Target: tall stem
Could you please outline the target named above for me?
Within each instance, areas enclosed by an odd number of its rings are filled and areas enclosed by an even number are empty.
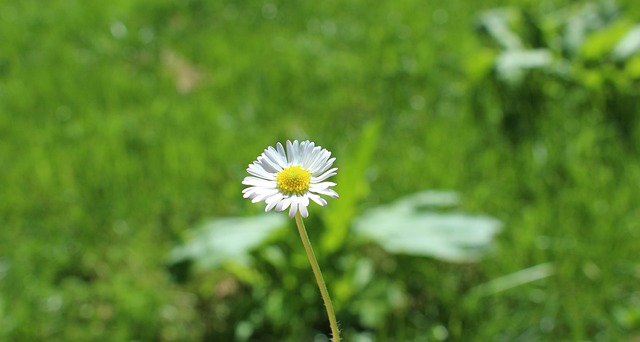
[[[310,263],[324,302],[329,320],[334,342],[339,342],[341,341],[338,327],[332,303],[322,274],[313,250],[301,216],[300,212],[296,212],[295,218],[299,233]]]

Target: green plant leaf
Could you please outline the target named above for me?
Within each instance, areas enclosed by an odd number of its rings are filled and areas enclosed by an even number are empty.
[[[349,230],[349,225],[356,214],[358,203],[368,194],[369,190],[368,183],[365,176],[366,170],[370,165],[377,142],[379,134],[380,125],[377,120],[366,125],[363,130],[360,140],[356,148],[351,155],[340,157],[343,162],[336,178],[336,191],[340,194],[340,198],[332,203],[324,215],[324,219],[327,227],[321,241],[321,248],[329,253],[336,251],[343,245]]]
[[[244,264],[249,262],[249,252],[262,243],[277,229],[284,227],[286,220],[283,215],[273,214],[264,214],[256,217],[246,218],[237,217],[213,219],[190,233],[185,243],[174,248],[170,256],[170,262],[175,263],[193,261],[196,270],[212,269],[228,261]]]
[[[466,214],[459,212],[445,212],[435,211],[437,207],[454,205],[457,201],[457,194],[450,192],[438,192],[429,191],[415,194],[399,200],[390,205],[378,207],[368,211],[354,223],[354,232],[364,238],[369,239],[379,244],[390,253],[432,257],[446,261],[455,262],[468,262],[475,261],[487,251],[496,233],[500,230],[501,224],[497,219],[487,216]]]
[[[627,20],[619,20],[604,28],[589,35],[586,39],[581,47],[580,54],[585,60],[599,61],[605,58],[612,53],[616,45],[625,35],[628,32],[631,25]]]
[[[519,35],[513,30],[514,23],[518,21],[519,17],[519,13],[515,9],[509,8],[498,8],[485,11],[478,17],[478,27],[480,31],[486,33],[494,42],[498,44],[501,49],[508,50],[519,50],[525,47],[524,46]]]
[[[616,45],[613,50],[612,54],[615,60],[626,60],[632,56],[640,51],[640,25],[636,25],[629,30],[626,34]]]
[[[504,80],[511,83],[518,83],[524,78],[526,70],[542,68],[551,66],[553,62],[553,55],[546,49],[533,49],[531,50],[514,50],[502,52],[497,58],[495,67],[499,77]]]

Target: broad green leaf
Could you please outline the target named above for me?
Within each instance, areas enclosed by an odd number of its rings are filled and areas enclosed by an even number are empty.
[[[214,268],[228,261],[243,264],[249,262],[249,252],[268,238],[276,230],[285,226],[286,220],[283,215],[273,214],[264,214],[256,217],[246,218],[237,217],[213,219],[191,233],[184,244],[176,247],[171,252],[170,261],[174,263],[185,261],[193,261],[195,268],[200,270]]]
[[[432,257],[451,262],[466,262],[475,261],[487,251],[496,233],[500,230],[501,224],[497,219],[487,216],[466,214],[459,212],[443,212],[436,210],[438,206],[449,206],[457,203],[457,194],[449,192],[423,192],[398,200],[390,205],[378,207],[368,211],[354,223],[354,232],[363,238],[372,240],[380,245],[390,253]]]

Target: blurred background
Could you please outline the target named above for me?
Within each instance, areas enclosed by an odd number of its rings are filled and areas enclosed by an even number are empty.
[[[250,0],[246,1],[163,0],[107,1],[0,1],[0,341],[327,341],[330,327],[294,224],[285,214],[264,215],[264,204],[256,205],[240,196],[246,167],[267,147],[285,139],[311,140],[333,152],[339,172],[335,179],[340,197],[324,208],[311,204],[307,226],[332,296],[345,341],[635,341],[640,339],[640,210],[640,132],[640,7],[635,0],[605,1],[311,1]]]

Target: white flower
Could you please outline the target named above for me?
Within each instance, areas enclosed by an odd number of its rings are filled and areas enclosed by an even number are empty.
[[[267,204],[265,211],[275,210],[280,212],[290,208],[289,215],[292,219],[298,211],[304,218],[308,217],[308,211],[309,199],[324,207],[328,203],[319,195],[325,195],[336,199],[339,195],[331,188],[336,183],[324,181],[330,177],[336,175],[337,168],[331,168],[335,158],[330,158],[331,152],[309,141],[300,142],[296,140],[292,142],[288,140],[286,144],[286,152],[282,144],[278,142],[276,149],[270,146],[247,168],[247,172],[252,175],[244,178],[242,184],[250,186],[243,190],[243,197],[252,199],[253,204],[263,201]]]

